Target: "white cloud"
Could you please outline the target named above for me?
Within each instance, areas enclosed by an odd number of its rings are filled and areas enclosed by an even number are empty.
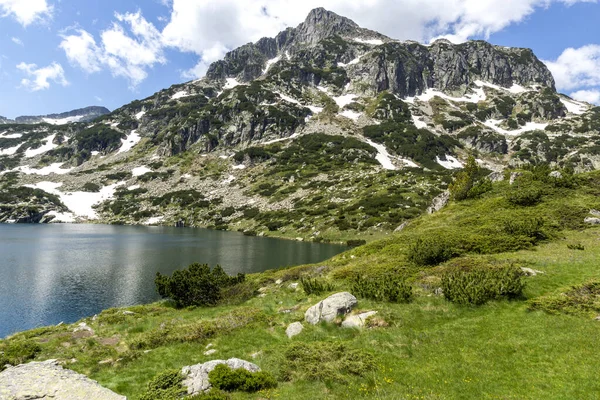
[[[16,37],[12,37],[11,40],[14,43],[20,46],[24,46],[24,44],[21,39],[20,39]]]
[[[586,102],[594,104],[600,104],[600,90],[580,90],[570,94],[570,97],[577,100]]]
[[[204,74],[215,48],[221,49],[225,48],[232,49],[243,44],[267,36],[271,37],[287,27],[299,25],[311,9],[321,6],[352,19],[362,26],[373,29],[400,40],[410,39],[425,41],[444,36],[454,41],[463,41],[475,36],[486,37],[511,25],[522,21],[538,9],[559,3],[569,6],[579,2],[597,2],[597,0],[388,0],[304,0],[300,2],[295,0],[224,0],[217,2],[206,0],[173,0],[170,21],[162,32],[165,45],[175,47],[182,51],[197,53],[201,59],[198,65],[185,74],[198,77]]]
[[[29,77],[21,79],[21,85],[31,91],[38,91],[48,89],[50,88],[50,81],[65,86],[69,84],[65,77],[64,71],[61,65],[55,62],[45,67],[38,68],[36,64],[27,64],[22,62],[16,67],[25,73]]]
[[[63,35],[63,39],[60,45],[70,62],[89,73],[99,72],[105,68],[109,69],[113,75],[127,78],[134,88],[147,77],[147,69],[158,63],[163,64],[167,62],[163,52],[162,35],[153,24],[147,21],[138,10],[138,13],[115,14],[116,21],[111,28],[101,32],[99,44],[89,32],[81,29],[77,30],[75,34]]]
[[[558,89],[569,90],[583,87],[600,86],[600,45],[591,44],[577,49],[571,48],[566,49],[555,61],[545,61],[552,72],[556,80]]]
[[[9,16],[15,18],[18,22],[24,26],[27,26],[34,22],[42,20],[52,15],[53,7],[45,0],[0,0],[0,16],[5,18]]]

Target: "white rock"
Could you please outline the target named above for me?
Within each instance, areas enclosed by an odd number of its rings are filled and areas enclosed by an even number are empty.
[[[531,268],[521,267],[521,269],[525,274],[527,276],[536,276],[539,274],[545,274],[543,273],[545,272],[532,269]]]
[[[333,295],[313,306],[308,309],[305,314],[305,321],[310,324],[315,325],[322,321],[331,322],[339,315],[346,315],[357,305],[357,298],[348,292],[341,292]]]
[[[218,351],[215,349],[211,349],[204,352],[205,357],[206,356],[209,356],[216,353]]]
[[[295,336],[301,333],[304,328],[301,322],[294,322],[288,326],[286,330],[286,334],[290,339]]]
[[[243,368],[251,372],[257,372],[261,370],[258,366],[247,361],[235,358],[227,360],[215,360],[204,363],[191,366],[187,366],[182,369],[182,373],[185,377],[183,384],[187,390],[189,395],[193,395],[207,391],[211,388],[208,375],[218,365],[224,364],[228,366],[232,369],[236,369]]]
[[[291,283],[288,287],[293,290],[294,290],[298,289],[299,285],[299,283]]]
[[[595,225],[600,225],[600,218],[587,217],[584,221],[586,224]]]
[[[369,311],[371,312],[362,313],[358,315],[352,315],[347,317],[342,323],[342,327],[347,328],[363,328],[368,318],[377,314],[377,311]]]

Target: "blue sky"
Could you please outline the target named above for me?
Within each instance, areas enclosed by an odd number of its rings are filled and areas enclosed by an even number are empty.
[[[273,36],[287,26],[297,26],[312,8],[322,6],[349,17],[365,27],[380,31],[394,38],[429,41],[437,37],[446,37],[458,42],[471,38],[486,39],[495,44],[530,48],[549,65],[555,76],[559,90],[582,100],[600,103],[600,22],[600,4],[595,0],[353,0],[305,0],[301,3],[291,0],[102,0],[0,0],[0,115],[13,118],[19,115],[34,115],[65,111],[90,105],[101,105],[114,109],[135,99],[144,98],[165,87],[202,76],[210,63],[222,57],[227,50],[264,36]]]

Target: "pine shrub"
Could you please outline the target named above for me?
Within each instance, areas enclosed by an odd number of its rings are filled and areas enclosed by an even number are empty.
[[[308,295],[314,294],[318,295],[323,293],[330,292],[334,290],[334,286],[330,283],[320,279],[314,278],[315,279],[307,278],[301,278],[300,281],[304,291]]]
[[[452,240],[441,238],[426,237],[424,238],[419,238],[409,247],[407,257],[409,261],[419,266],[434,266],[449,260],[457,255],[457,251],[454,247]]]
[[[216,366],[214,370],[209,373],[209,380],[212,386],[217,389],[229,392],[237,391],[250,392],[256,392],[261,390],[274,388],[277,387],[277,382],[271,374],[263,371],[255,372],[250,372],[243,368],[233,369],[226,365],[222,364]]]
[[[357,277],[354,282],[351,289],[352,293],[358,297],[368,299],[379,301],[385,301],[395,303],[407,303],[411,301],[413,296],[412,286],[406,282],[405,278],[396,274],[387,274],[376,277]]]
[[[514,298],[521,296],[524,287],[523,272],[517,265],[511,263],[507,264],[492,264],[483,260],[469,259],[461,259],[448,266],[442,275],[441,286],[446,299],[455,303],[467,305],[481,305],[491,300],[495,300],[503,297]]]

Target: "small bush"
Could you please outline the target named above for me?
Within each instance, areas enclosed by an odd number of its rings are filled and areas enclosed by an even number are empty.
[[[396,274],[391,274],[373,278],[369,278],[357,277],[352,286],[352,293],[358,297],[380,301],[386,301],[396,303],[407,303],[411,301],[413,296],[412,286],[406,282],[405,278]]]
[[[262,371],[256,372],[250,372],[243,368],[233,369],[226,365],[222,364],[216,366],[214,370],[209,373],[209,381],[214,388],[230,392],[236,391],[255,392],[265,389],[269,389],[277,387],[277,382],[271,374]]]
[[[585,248],[581,243],[578,243],[574,244],[569,244],[567,245],[568,249],[572,250],[576,250],[583,251],[585,250]]]
[[[35,342],[27,340],[18,340],[16,341],[8,341],[5,347],[0,347],[0,352],[3,351],[4,355],[0,354],[0,370],[3,370],[5,364],[16,365],[22,364],[30,360],[34,359],[41,350],[41,347]]]
[[[174,400],[182,397],[186,392],[182,384],[184,378],[179,370],[168,370],[157,375],[148,383],[146,391],[140,396],[139,400]]]
[[[444,295],[448,300],[459,304],[482,305],[489,301],[503,297],[514,298],[521,296],[524,287],[523,274],[522,270],[514,264],[505,264],[495,265],[481,260],[469,259],[462,259],[449,266],[442,275],[441,284]]]
[[[508,220],[504,222],[504,228],[505,232],[511,235],[516,236],[524,236],[535,239],[537,241],[545,240],[549,237],[543,229],[545,223],[543,219],[539,218],[530,218],[532,219],[514,220]]]
[[[301,278],[300,281],[304,291],[308,295],[314,294],[318,295],[326,292],[330,292],[334,290],[334,286],[330,283],[319,279]]]
[[[347,242],[347,246],[350,247],[359,247],[367,244],[365,240],[348,240]]]
[[[457,251],[454,249],[454,245],[450,240],[442,238],[419,238],[409,247],[407,257],[409,261],[419,266],[434,266],[449,260],[457,255]]]
[[[231,277],[225,273],[223,269],[218,265],[211,270],[207,264],[202,265],[196,263],[183,270],[175,271],[171,277],[163,275],[158,272],[156,276],[155,283],[158,293],[164,298],[169,298],[173,300],[178,307],[197,306],[215,306],[221,298],[221,289],[235,285],[244,282],[245,278],[245,274],[240,274],[236,277]]]
[[[563,314],[584,316],[593,317],[597,316],[600,312],[600,281],[592,281],[581,285],[573,286],[563,292],[556,295],[545,296],[540,298],[534,299],[529,302],[529,310],[535,310],[544,311],[551,314]]]
[[[514,185],[509,192],[507,196],[507,199],[511,204],[524,207],[537,205],[541,200],[543,193],[542,189],[539,184],[530,182],[527,184],[523,183],[523,184]]]

